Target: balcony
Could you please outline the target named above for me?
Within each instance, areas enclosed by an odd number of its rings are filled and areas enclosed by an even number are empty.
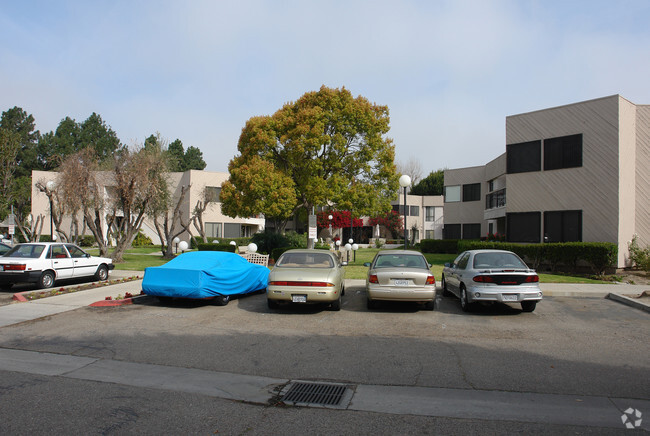
[[[486,195],[486,202],[484,214],[484,219],[493,219],[505,216],[506,196],[506,189],[504,188]]]

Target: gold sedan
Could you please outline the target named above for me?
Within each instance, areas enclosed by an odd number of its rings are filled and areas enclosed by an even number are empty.
[[[372,262],[364,265],[370,267],[366,281],[367,305],[369,309],[375,308],[378,301],[400,301],[424,303],[425,309],[433,311],[436,295],[436,286],[435,279],[430,270],[430,266],[422,253],[416,251],[402,250],[385,250],[377,253]]]
[[[345,262],[341,262],[335,254],[329,251],[309,249],[291,249],[282,254],[271,271],[269,277],[269,283],[267,289],[267,300],[269,308],[274,309],[278,307],[280,303],[293,303],[304,304],[321,303],[330,305],[331,310],[339,311],[341,307],[341,298],[344,293]]]

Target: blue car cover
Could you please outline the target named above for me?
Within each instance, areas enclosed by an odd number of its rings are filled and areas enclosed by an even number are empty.
[[[246,259],[234,253],[214,251],[199,251],[183,253],[162,266],[145,268],[145,272],[142,287],[145,295],[200,299],[226,295],[241,295],[265,289],[268,284],[269,269],[262,265],[249,263]]]

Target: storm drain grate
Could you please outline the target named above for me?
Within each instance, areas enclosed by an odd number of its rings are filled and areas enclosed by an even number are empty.
[[[291,402],[305,404],[314,404],[330,406],[338,406],[347,390],[347,385],[307,383],[297,382],[292,385],[282,399],[285,402]]]

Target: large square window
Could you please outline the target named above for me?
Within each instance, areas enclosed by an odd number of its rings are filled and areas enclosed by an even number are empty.
[[[583,144],[582,134],[573,135],[554,138],[544,140],[544,171],[565,168],[582,167],[582,142]]]
[[[473,184],[467,184],[463,185],[463,197],[462,201],[464,202],[475,201],[479,201],[481,198],[481,188],[480,190],[481,184],[479,183],[475,183]]]
[[[443,238],[446,239],[461,239],[461,224],[445,224],[443,228]]]
[[[582,210],[574,210],[572,211],[550,211],[544,212],[544,242],[577,242],[582,241]]]
[[[462,239],[480,239],[481,235],[481,223],[474,223],[470,224],[462,224]]]
[[[508,242],[525,242],[536,243],[540,242],[541,212],[526,212],[522,213],[506,213],[506,236]]]
[[[460,184],[455,186],[445,186],[444,189],[444,200],[446,203],[455,202],[460,202],[461,200],[461,188]]]
[[[506,155],[507,174],[516,173],[540,171],[541,169],[541,141],[539,140],[533,141],[506,145]]]

